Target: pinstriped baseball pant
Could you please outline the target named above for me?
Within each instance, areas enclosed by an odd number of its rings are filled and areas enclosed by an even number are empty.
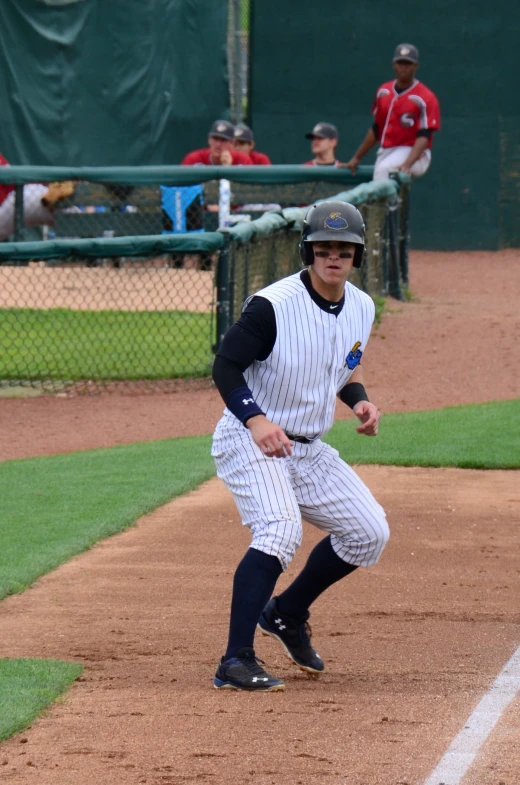
[[[215,460],[218,475],[232,493],[243,523],[249,527],[252,535],[251,547],[278,558],[285,571],[302,541],[302,518],[331,535],[331,544],[337,555],[347,563],[367,567],[377,562],[388,540],[389,530],[384,511],[359,477],[340,457],[336,449],[319,440],[311,444],[294,443],[292,456],[280,459],[266,457],[253,441],[247,429],[221,429],[217,428],[213,442],[212,454]]]

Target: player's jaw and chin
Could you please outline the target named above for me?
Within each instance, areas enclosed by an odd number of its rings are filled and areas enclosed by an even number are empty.
[[[309,268],[312,283],[318,293],[332,301],[341,299],[345,284],[353,267],[355,246],[351,243],[343,242],[316,242],[312,243],[314,254],[314,262]],[[320,256],[324,252],[328,252],[326,256]],[[342,255],[348,252],[347,259]]]

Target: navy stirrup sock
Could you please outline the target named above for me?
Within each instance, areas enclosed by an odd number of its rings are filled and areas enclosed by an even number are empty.
[[[278,558],[250,548],[238,566],[234,576],[228,645],[225,657],[227,659],[235,655],[238,649],[246,647],[253,647],[254,637],[257,624],[264,607],[270,598],[280,575],[283,571]]]
[[[311,604],[330,586],[355,570],[358,566],[346,563],[334,552],[329,536],[317,544],[310,554],[304,568],[287,589],[276,598],[276,606],[279,613],[297,619],[304,619]]]

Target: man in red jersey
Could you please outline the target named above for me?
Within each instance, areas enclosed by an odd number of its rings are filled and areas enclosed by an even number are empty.
[[[236,149],[244,153],[250,157],[254,165],[271,165],[271,162],[268,156],[263,153],[258,152],[254,150],[255,144],[254,136],[252,130],[247,126],[242,124],[234,128],[234,144]]]
[[[419,62],[419,51],[414,45],[405,43],[397,46],[394,53],[393,64],[396,79],[383,84],[378,88],[372,109],[374,122],[354,156],[341,167],[350,168],[354,175],[362,157],[379,141],[380,145],[374,169],[373,180],[388,178],[390,171],[401,171],[416,177],[423,175],[430,166],[433,133],[440,129],[441,121],[439,103],[435,94],[415,77]]]
[[[219,166],[242,165],[252,165],[252,160],[248,155],[234,148],[234,126],[229,122],[225,120],[217,120],[212,124],[208,138],[208,147],[196,150],[189,153],[181,160],[181,165],[210,165]]]
[[[338,132],[336,126],[325,122],[320,122],[315,125],[313,129],[305,135],[307,139],[311,139],[311,147],[315,158],[303,164],[307,166],[339,166],[339,162],[336,157],[336,147],[338,143]]]

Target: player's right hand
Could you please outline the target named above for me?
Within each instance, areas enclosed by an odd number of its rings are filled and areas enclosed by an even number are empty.
[[[277,425],[268,420],[264,415],[258,415],[248,419],[245,426],[250,430],[253,440],[266,457],[285,457],[292,455],[292,448],[293,444],[282,429]]]
[[[359,163],[359,160],[354,157],[347,162],[345,163],[339,163],[338,166],[340,168],[346,168],[350,169],[353,175],[355,175],[357,170],[357,167]]]

